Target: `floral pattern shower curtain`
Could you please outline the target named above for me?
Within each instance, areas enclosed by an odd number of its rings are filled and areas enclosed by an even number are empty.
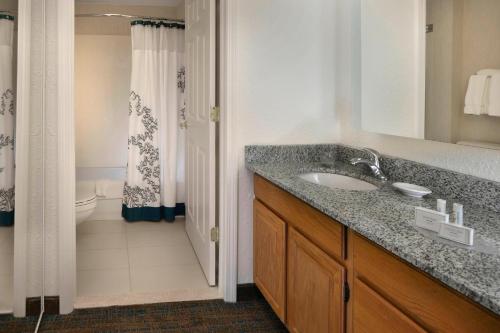
[[[14,220],[14,138],[15,116],[15,96],[13,74],[13,52],[14,30],[14,17],[7,15],[0,15],[0,226],[8,226],[13,224]]]
[[[128,221],[158,221],[162,219],[173,221],[176,215],[184,215],[184,205],[176,202],[177,149],[178,131],[178,112],[183,106],[183,89],[177,82],[178,74],[184,67],[184,25],[155,21],[141,21],[132,21],[132,62],[131,89],[129,99],[129,129],[127,179],[124,189],[122,216]]]

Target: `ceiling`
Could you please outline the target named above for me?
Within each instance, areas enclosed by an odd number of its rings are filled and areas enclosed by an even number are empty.
[[[184,0],[76,0],[76,3],[81,4],[92,4],[115,5],[139,6],[158,6],[175,7],[184,2]]]

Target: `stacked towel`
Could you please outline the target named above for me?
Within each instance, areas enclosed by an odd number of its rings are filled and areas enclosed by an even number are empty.
[[[487,108],[487,114],[491,116],[495,116],[500,117],[500,73],[496,75],[492,75],[489,84],[489,88]]]
[[[479,115],[487,113],[488,93],[488,88],[490,77],[486,75],[472,75],[469,80],[469,82],[465,100],[465,107],[464,111],[466,114]]]
[[[480,70],[476,73],[479,75],[484,75],[489,76],[496,75],[500,75],[500,70],[498,69],[482,69],[484,70]]]
[[[109,180],[105,179],[101,179],[96,181],[96,195],[100,197],[107,197],[108,193],[108,188],[110,183]]]

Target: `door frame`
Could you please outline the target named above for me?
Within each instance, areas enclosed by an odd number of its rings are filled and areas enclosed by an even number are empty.
[[[74,302],[76,295],[76,231],[75,208],[75,185],[76,181],[75,170],[75,142],[74,93],[75,77],[74,73],[75,9],[75,1],[57,1],[57,84],[57,96],[58,141],[57,164],[60,176],[58,186],[57,200],[58,204],[58,241],[59,245],[58,256],[58,268],[60,303],[60,314],[66,314],[72,312],[74,308]]]
[[[17,317],[24,317],[26,312],[26,305],[28,273],[28,265],[29,200],[30,148],[29,144],[31,135],[30,130],[30,117],[31,109],[30,105],[31,85],[31,0],[18,0],[18,26],[17,87],[16,110],[16,147],[15,162],[16,166],[15,179],[15,212],[14,235],[13,304],[13,314]]]
[[[219,170],[219,223],[220,233],[219,256],[219,282],[223,289],[224,301],[229,302],[236,302],[237,298],[238,264],[238,164],[239,159],[237,137],[236,132],[238,128],[237,123],[237,79],[236,75],[237,45],[237,40],[234,36],[237,30],[237,1],[231,0],[219,0],[220,34],[220,70],[219,91],[220,113]]]
[[[75,139],[74,96],[74,20],[75,10],[74,1],[58,1],[58,23],[57,47],[58,63],[58,133],[60,140],[58,147],[58,165],[60,172],[58,200],[59,250],[58,263],[59,273],[60,314],[73,312],[76,295],[76,230],[74,198],[75,194]],[[219,253],[219,293],[226,302],[236,302],[237,278],[237,238],[238,157],[237,146],[235,141],[237,128],[235,108],[236,103],[235,84],[236,47],[234,35],[236,24],[236,2],[231,0],[220,0],[220,101],[221,115],[220,119],[219,172],[219,226],[220,230]]]

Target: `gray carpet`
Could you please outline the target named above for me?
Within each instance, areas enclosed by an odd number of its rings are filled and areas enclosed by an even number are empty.
[[[275,315],[264,299],[254,299],[232,303],[225,303],[221,300],[170,303],[78,310],[68,315],[57,315],[45,316],[40,331],[49,333],[71,333],[154,332],[242,332],[287,332],[286,328]],[[9,315],[2,315],[0,319],[0,333],[16,333],[33,332],[37,318],[16,319]]]

